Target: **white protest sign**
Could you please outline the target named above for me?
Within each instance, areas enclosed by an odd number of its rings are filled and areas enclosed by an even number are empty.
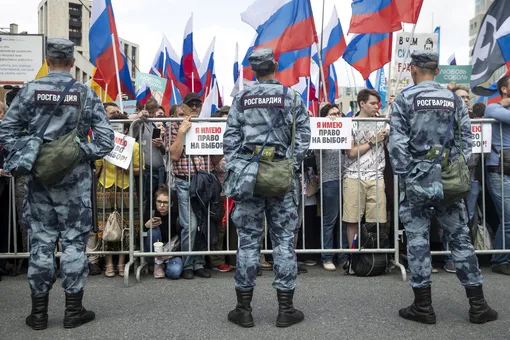
[[[186,147],[185,151],[187,155],[223,155],[223,137],[226,127],[226,122],[208,122],[206,123],[192,123],[191,128],[186,135],[186,139],[185,143]]]
[[[115,146],[113,150],[106,156],[103,158],[112,164],[126,170],[129,168],[132,159],[135,142],[134,138],[115,132]]]
[[[411,79],[410,65],[411,59],[411,54],[415,51],[422,50],[438,52],[438,35],[433,33],[428,34],[426,33],[419,34],[415,33],[411,41],[411,33],[401,32],[397,34],[395,55],[395,68],[398,75],[402,70],[402,79]],[[405,49],[409,46],[408,50]]]
[[[483,153],[490,153],[491,151],[492,129],[492,125],[490,124],[472,124],[472,153],[482,153],[482,125],[483,125]]]
[[[352,118],[341,118],[333,120],[329,118],[310,118],[311,130],[311,140],[310,149],[350,149],[352,145]]]

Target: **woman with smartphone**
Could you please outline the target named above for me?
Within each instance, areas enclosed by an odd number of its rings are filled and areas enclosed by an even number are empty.
[[[156,210],[150,214],[151,218],[146,221],[145,226],[147,233],[145,241],[145,246],[147,251],[154,251],[154,242],[161,242],[168,245],[164,251],[176,251],[180,245],[179,236],[175,223],[171,223],[169,218],[170,204],[170,199],[168,195],[169,189],[164,183],[156,190],[155,197]],[[154,257],[154,277],[158,279],[166,276],[171,279],[179,279],[183,269],[182,257]]]

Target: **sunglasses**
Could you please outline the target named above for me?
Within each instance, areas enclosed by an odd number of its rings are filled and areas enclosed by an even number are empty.
[[[191,108],[195,107],[196,108],[200,108],[202,107],[202,103],[200,102],[191,102],[187,104],[186,105]]]
[[[169,201],[166,201],[156,200],[156,204],[159,205],[168,205],[169,203]]]

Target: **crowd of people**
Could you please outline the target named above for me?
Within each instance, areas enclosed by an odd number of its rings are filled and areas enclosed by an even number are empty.
[[[306,265],[315,265],[318,260],[326,271],[334,271],[338,268],[348,269],[349,258],[347,254],[333,254],[326,250],[355,246],[359,223],[378,223],[381,233],[391,234],[393,203],[393,178],[387,150],[389,125],[382,121],[376,122],[354,122],[352,147],[348,150],[309,150],[300,173],[304,184],[302,202],[305,206],[301,229],[296,241],[297,248],[323,249],[320,255],[300,255],[299,273],[307,273]],[[184,98],[182,104],[173,106],[168,115],[153,97],[147,104],[137,106],[137,113],[130,115],[122,113],[116,102],[103,103],[106,114],[115,131],[128,135],[130,124],[126,120],[142,119],[141,125],[136,123],[133,136],[142,136],[135,144],[132,159],[136,184],[142,181],[144,192],[138,192],[139,186],[135,184],[134,203],[135,247],[139,248],[139,237],[143,237],[144,251],[154,251],[153,242],[170,243],[175,235],[180,241],[173,240],[173,251],[200,250],[193,247],[200,227],[193,209],[189,204],[189,180],[196,171],[208,171],[214,174],[222,185],[225,175],[225,159],[221,156],[188,156],[184,150],[184,138],[191,126],[191,119],[200,115],[202,104],[201,96],[191,93]],[[95,162],[96,172],[96,232],[90,233],[86,251],[127,251],[129,246],[129,172],[102,159]],[[210,278],[207,268],[227,273],[236,267],[235,256],[211,255],[206,258],[202,256],[189,256],[148,259],[155,278],[190,279],[195,277]],[[489,228],[485,234],[493,239],[482,239],[482,244],[493,244],[495,249],[503,249],[503,237],[510,241],[510,227],[506,227],[503,235],[498,217],[480,215],[482,181],[481,154],[473,154],[469,162],[471,181],[471,189],[465,200],[471,227],[478,227],[481,218],[486,218]],[[221,220],[213,224],[217,229],[217,241],[209,246],[211,250],[237,250],[236,227],[230,218],[234,204],[221,192]],[[124,276],[125,255],[88,255],[90,275]],[[365,118],[380,117],[380,95],[376,90],[362,89],[358,94],[357,100],[359,111],[355,116]],[[484,118],[485,104],[477,103],[472,106],[468,88],[451,84],[447,87],[462,98],[472,119]],[[499,174],[488,172],[486,206],[502,216],[501,197],[494,185]],[[102,240],[103,229],[114,213],[122,225],[122,237],[114,242]],[[509,255],[501,254],[493,257],[493,271],[510,276]],[[335,103],[324,103],[320,109],[320,116],[334,119],[346,116]],[[17,218],[19,251],[28,252],[27,234],[21,218]],[[24,192],[24,177],[16,178],[15,192],[17,211],[21,215]],[[437,250],[448,250],[447,242],[437,227],[430,241],[438,244]],[[505,118],[489,109],[490,117],[503,122],[504,144],[510,143]],[[1,183],[2,199],[7,207],[8,174],[2,173]],[[21,260],[14,265],[0,259],[0,270],[5,273],[8,267],[14,272],[20,272]],[[445,255],[443,267],[446,272],[456,273],[455,265],[450,255]],[[261,270],[272,270],[271,256],[260,255]],[[181,122],[156,122],[144,119],[169,117],[184,118]],[[218,118],[228,118],[229,106],[224,106],[211,116]],[[7,236],[7,216],[4,209],[1,232]],[[494,125],[493,143],[499,144],[499,125]],[[7,251],[7,237],[2,237],[2,253]],[[0,102],[0,118],[5,114],[6,105]],[[490,155],[485,164],[490,165],[495,155]],[[433,271],[438,272],[437,268],[441,261],[436,261]],[[139,207],[139,199],[143,200],[143,211]],[[116,123],[120,119],[125,122]]]
[[[358,223],[379,223],[381,233],[391,233],[393,201],[393,180],[387,152],[389,124],[381,121],[376,123],[355,122],[353,129],[353,143],[350,150],[309,150],[303,164],[303,201],[305,214],[302,218],[304,227],[296,239],[298,248],[325,249],[320,255],[300,255],[299,273],[307,273],[306,265],[314,265],[318,260],[326,271],[334,271],[338,268],[348,268],[349,255],[328,253],[328,249],[349,248],[354,244],[358,231]],[[105,112],[115,131],[128,135],[130,123],[124,121],[142,118],[142,124],[135,125],[134,136],[139,136],[141,128],[141,139],[135,143],[132,159],[135,177],[134,204],[135,246],[139,249],[139,237],[144,237],[144,251],[154,251],[153,243],[158,241],[168,245],[176,235],[180,241],[179,247],[173,241],[174,250],[196,250],[193,245],[197,236],[197,220],[189,201],[188,182],[196,170],[213,172],[222,185],[225,174],[225,159],[220,156],[188,156],[184,150],[184,137],[191,125],[190,119],[200,115],[202,101],[198,95],[190,93],[181,104],[173,106],[167,116],[185,119],[181,122],[153,122],[144,118],[167,118],[165,110],[155,99],[137,107],[137,113],[130,115],[122,113],[116,103],[104,103]],[[90,233],[86,251],[127,251],[129,246],[129,172],[102,159],[96,162],[96,232]],[[203,256],[189,256],[148,259],[154,278],[191,279],[195,276],[207,278],[211,275],[206,268],[229,273],[236,265],[235,256],[210,255],[207,259]],[[210,250],[237,250],[237,238],[235,226],[230,218],[234,203],[221,192],[221,222],[217,224],[217,242],[211,245]],[[471,225],[478,224],[478,206],[482,177],[481,154],[474,154],[469,164],[471,171],[471,190],[465,201]],[[124,276],[125,255],[88,255],[90,275]],[[362,89],[357,99],[360,110],[355,117],[379,117],[381,113],[379,109],[380,97],[376,90]],[[102,231],[113,213],[119,214],[122,225],[122,236],[116,243],[102,240]],[[484,103],[470,104],[469,90],[460,86],[451,86],[450,89],[463,99],[472,119],[484,117],[485,107]],[[320,116],[335,119],[344,116],[337,104],[327,103],[321,106]],[[508,260],[506,255],[497,255],[494,271],[509,275]],[[19,217],[19,250],[26,252],[28,248],[26,232]],[[497,221],[490,220],[489,234],[496,238],[495,247],[502,247],[497,228]],[[23,177],[16,179],[16,203],[23,202]],[[445,255],[443,268],[446,272],[455,273],[455,266],[450,255]],[[440,240],[438,250],[447,250],[447,243],[438,229],[431,241]],[[261,255],[261,270],[272,270],[271,256]],[[229,106],[223,106],[212,117],[228,118]],[[7,201],[8,184],[7,177],[2,177],[2,198]],[[501,204],[490,205],[492,196],[487,196],[487,207],[500,211]],[[2,237],[4,253],[7,249],[7,237]],[[7,215],[2,222],[4,233],[7,229]],[[143,183],[144,193],[138,193],[140,179]],[[5,112],[5,104],[0,103],[0,115]],[[12,271],[19,271],[21,267],[19,261]],[[12,267],[4,260],[2,269]],[[143,199],[143,212],[139,207],[139,199]],[[19,214],[22,208],[21,203],[16,205]],[[437,260],[434,273],[441,262]],[[115,123],[122,118],[123,123]],[[484,242],[492,244],[491,239]]]

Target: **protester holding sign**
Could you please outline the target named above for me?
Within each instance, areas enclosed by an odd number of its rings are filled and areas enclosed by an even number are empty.
[[[181,229],[181,251],[188,251],[193,250],[198,227],[198,223],[197,218],[189,203],[189,183],[196,170],[208,171],[214,169],[212,163],[209,163],[207,157],[197,156],[188,157],[184,149],[186,133],[191,129],[191,119],[199,116],[202,108],[202,102],[198,94],[190,92],[185,97],[181,106],[186,118],[181,123],[171,123],[171,141],[170,152],[173,163],[173,171],[179,207],[179,217]],[[194,279],[195,275],[204,278],[211,278],[211,273],[204,268],[206,258],[202,255],[198,256],[184,256],[182,277],[185,279]]]
[[[108,161],[101,159],[96,162],[96,172],[98,177],[97,198],[97,208],[98,214],[97,219],[100,232],[97,237],[101,238],[105,225],[111,214],[117,212],[121,213],[122,219],[122,239],[118,242],[104,242],[104,251],[117,251],[129,249],[129,232],[129,171],[117,166]],[[140,149],[139,144],[135,142],[132,156],[133,170],[136,177],[140,171]],[[116,274],[114,267],[112,255],[106,255],[106,268],[105,275],[113,278]],[[119,255],[117,269],[119,276],[124,276],[125,255]],[[134,213],[135,235],[139,230],[139,209],[137,204],[134,205]],[[127,115],[117,114],[110,118],[111,122],[117,119],[127,119]],[[129,129],[129,124],[124,124],[124,133],[127,134]],[[136,191],[133,192],[133,199],[136,203],[138,200]],[[122,144],[122,141],[116,141],[116,145]]]

